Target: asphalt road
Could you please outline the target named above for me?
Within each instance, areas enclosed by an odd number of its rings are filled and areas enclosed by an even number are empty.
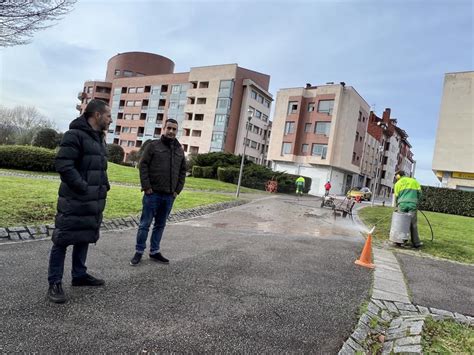
[[[457,312],[466,315],[474,316],[474,265],[466,265],[433,259],[413,256],[401,253],[395,253],[401,268],[407,278],[408,286],[410,292],[414,303],[419,305],[432,307],[453,312]]]
[[[64,283],[69,301],[61,306],[46,301],[48,254],[51,242],[45,241],[0,246],[0,352],[130,352],[149,351],[180,352],[313,352],[336,353],[356,325],[358,306],[367,298],[372,276],[371,271],[354,265],[354,261],[360,254],[364,241],[358,233],[339,225],[340,219],[334,224],[329,210],[319,209],[319,200],[309,198],[298,201],[290,197],[263,200],[167,227],[162,244],[162,253],[171,259],[170,265],[160,265],[146,258],[138,267],[130,267],[128,263],[133,254],[136,230],[103,234],[97,245],[90,247],[88,261],[89,273],[107,280],[104,288],[71,288],[70,283],[70,252],[67,256]]]

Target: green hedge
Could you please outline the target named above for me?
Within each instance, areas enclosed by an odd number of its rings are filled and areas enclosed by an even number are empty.
[[[422,186],[422,197],[417,208],[423,210],[458,215],[472,217],[474,217],[474,192],[427,186]]]
[[[240,169],[236,167],[226,167],[228,168],[219,167],[217,170],[217,179],[220,181],[236,184],[237,184],[238,180],[238,177]]]
[[[56,154],[55,150],[32,146],[2,145],[0,148],[0,168],[15,169],[33,171],[55,171],[54,161]]]
[[[201,167],[203,166],[194,165],[192,169],[192,176],[196,178],[206,178],[210,179],[214,178],[214,171],[213,167],[207,166]]]

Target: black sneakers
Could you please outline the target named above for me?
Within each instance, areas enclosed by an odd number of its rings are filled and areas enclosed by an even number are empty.
[[[130,265],[135,266],[139,263],[140,263],[142,256],[142,254],[137,252],[131,260],[130,263]]]
[[[78,278],[73,278],[72,281],[72,286],[102,286],[106,283],[105,282],[104,280],[98,279],[88,274],[87,273],[84,277]]]
[[[58,303],[62,303],[66,302],[66,299],[65,294],[62,288],[62,284],[61,283],[57,283],[55,284],[50,284],[47,294],[48,297],[51,302]]]
[[[168,264],[169,264],[169,260],[167,258],[163,257],[161,253],[159,252],[155,254],[150,254],[149,257],[153,260],[161,263]]]

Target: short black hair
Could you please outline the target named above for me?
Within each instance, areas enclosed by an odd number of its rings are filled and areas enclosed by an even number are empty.
[[[87,119],[93,115],[93,113],[98,112],[101,114],[105,113],[106,109],[109,105],[105,102],[101,100],[97,99],[92,99],[87,105],[85,109],[84,114],[85,118]]]
[[[175,119],[169,118],[165,121],[165,126],[168,122],[176,124],[178,125],[178,123]]]

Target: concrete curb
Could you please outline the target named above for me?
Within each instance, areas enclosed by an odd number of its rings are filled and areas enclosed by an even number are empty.
[[[50,239],[55,228],[53,224],[48,225],[30,226],[18,226],[14,227],[0,228],[0,245],[38,240],[46,240]],[[220,203],[180,210],[170,214],[168,218],[168,223],[174,223],[213,213],[219,211],[239,206],[251,202],[250,200],[235,200],[233,201]],[[104,232],[115,230],[124,230],[138,227],[140,219],[140,215],[102,221],[101,231]]]

